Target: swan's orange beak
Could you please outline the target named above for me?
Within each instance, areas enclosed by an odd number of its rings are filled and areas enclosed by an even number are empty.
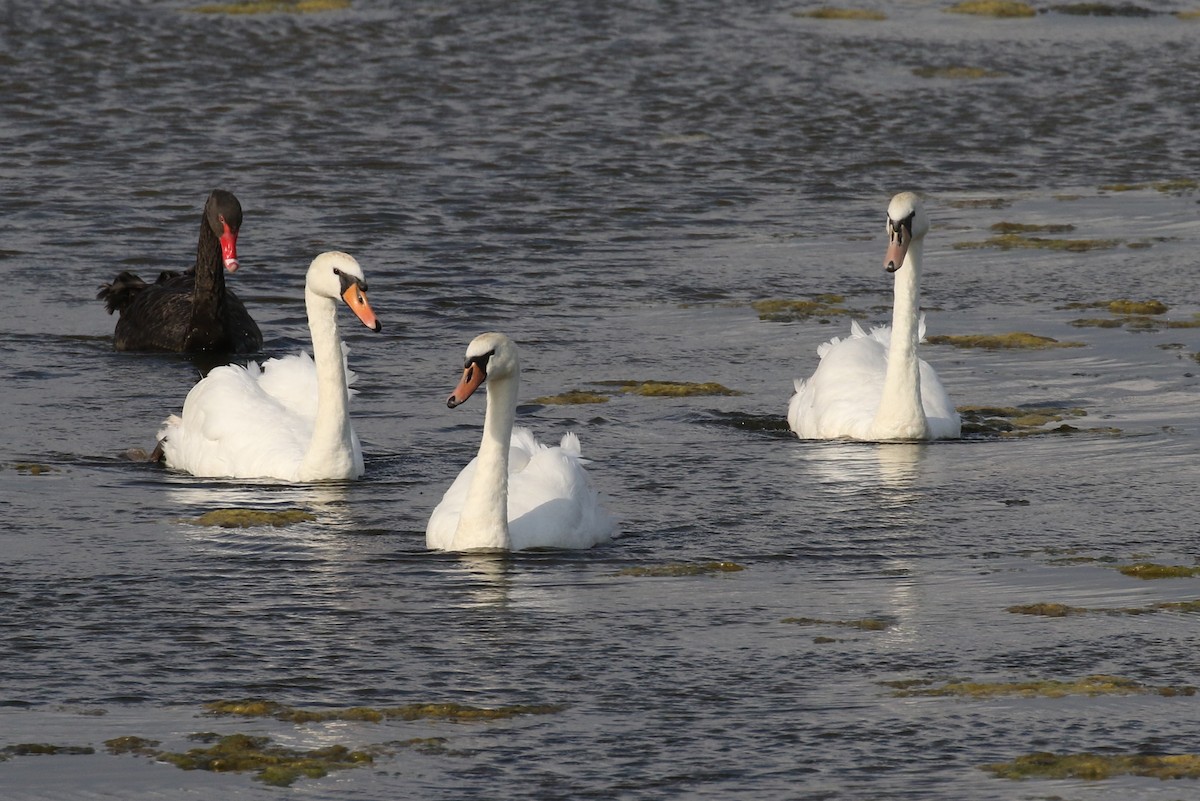
[[[447,400],[448,408],[454,408],[468,399],[482,384],[486,378],[486,373],[483,367],[477,362],[471,361],[466,366],[460,381]]]
[[[893,273],[901,267],[905,259],[911,240],[911,235],[904,225],[893,226],[889,220],[889,244],[885,256],[884,265],[886,272]]]
[[[223,261],[226,270],[231,273],[235,272],[239,266],[236,249],[236,243],[238,235],[238,229],[230,227],[222,215],[219,219],[223,226],[223,232],[220,237]]]
[[[351,283],[344,291],[342,297],[344,301],[365,326],[376,332],[381,331],[381,324],[368,303],[366,292],[356,283]]]

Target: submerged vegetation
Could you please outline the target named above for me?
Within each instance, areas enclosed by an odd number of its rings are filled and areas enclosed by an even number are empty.
[[[1058,406],[1030,406],[1010,407],[967,405],[957,408],[962,420],[962,435],[988,435],[1006,437],[1021,437],[1049,433],[1075,433],[1081,430],[1063,421],[1086,416],[1087,412],[1080,408],[1066,408]],[[1115,429],[1083,429],[1088,432],[1109,434],[1118,433]],[[1047,429],[1047,424],[1061,423],[1057,428]]]
[[[1200,566],[1172,565],[1167,565],[1145,562],[1141,562],[1119,568],[1119,572],[1127,576],[1148,580],[1174,578],[1188,578],[1200,576]]]
[[[288,786],[300,777],[321,778],[331,771],[356,767],[373,761],[373,756],[367,751],[350,749],[342,745],[333,745],[307,751],[272,744],[269,737],[243,734],[219,735],[204,733],[192,738],[215,742],[207,748],[194,748],[182,753],[163,751],[153,754],[156,760],[169,763],[185,770],[206,770],[216,772],[255,772],[257,780],[273,786]]]
[[[963,0],[945,9],[946,12],[1005,18],[1034,17],[1037,13],[1034,7],[1026,3],[1013,0]]]
[[[1062,617],[1089,614],[1124,615],[1132,616],[1157,613],[1166,611],[1185,612],[1200,612],[1200,600],[1192,601],[1160,602],[1144,607],[1075,607],[1057,603],[1039,603],[1009,606],[1006,610],[1011,613],[1048,617]]]
[[[22,743],[8,746],[0,750],[0,755],[7,756],[52,755],[89,755],[95,753],[95,749],[89,746],[81,746],[59,745],[47,743]]]
[[[1062,309],[1102,309],[1114,316],[1105,318],[1084,318],[1070,321],[1070,325],[1077,327],[1124,328],[1140,331],[1156,331],[1164,328],[1175,329],[1200,328],[1200,315],[1194,315],[1189,319],[1165,319],[1161,316],[1166,314],[1170,308],[1166,303],[1155,299],[1139,300],[1123,298],[1119,299],[1065,304]]]
[[[794,11],[792,16],[829,20],[859,20],[880,21],[888,19],[886,14],[880,11],[864,9],[828,7],[823,7],[807,11]]]
[[[12,466],[18,473],[27,475],[38,476],[46,473],[57,472],[56,468],[42,464],[36,463],[18,463]]]
[[[1085,347],[1084,343],[1071,341],[1062,342],[1053,338],[1033,334],[1026,332],[1011,332],[1000,334],[947,335],[934,335],[926,337],[925,342],[932,344],[945,344],[960,348],[979,348],[991,350],[1004,349],[1040,349]]]
[[[605,403],[609,401],[609,397],[603,394],[576,389],[556,395],[539,397],[534,399],[534,403],[549,405],[571,405]]]
[[[789,322],[814,318],[826,318],[834,316],[855,314],[844,306],[845,300],[844,296],[835,294],[819,294],[810,299],[764,299],[752,302],[751,305],[758,314],[761,320],[773,322]]]
[[[934,681],[918,680],[908,680],[897,682],[881,682],[886,686],[892,687],[894,697],[949,697],[983,699],[1002,697],[1055,698],[1073,695],[1085,695],[1089,696],[1153,694],[1170,696],[1195,694],[1195,687],[1155,687],[1122,677],[1107,675],[1090,675],[1073,681],[1049,680],[1036,680],[1012,682],[980,682],[953,680],[934,687]]]
[[[1017,757],[1014,761],[982,765],[982,769],[1002,778],[1015,779],[1066,779],[1101,780],[1120,775],[1130,775],[1163,779],[1200,778],[1200,755],[1189,754],[1169,755],[1120,755],[1087,753],[1073,754],[1054,754],[1043,751]]]
[[[742,565],[736,563],[723,561],[712,561],[699,563],[683,563],[623,568],[614,575],[619,576],[642,577],[676,577],[714,574],[718,573],[739,572],[745,569]]]
[[[730,389],[716,382],[705,382],[699,383],[655,380],[642,381],[632,380],[596,382],[598,386],[610,386],[618,388],[620,392],[650,397],[678,397],[701,396],[736,396],[744,394],[737,390]]]
[[[262,526],[282,527],[301,522],[310,522],[318,519],[311,513],[296,509],[278,511],[230,508],[213,510],[193,519],[183,521],[193,525],[229,528],[246,528]]]

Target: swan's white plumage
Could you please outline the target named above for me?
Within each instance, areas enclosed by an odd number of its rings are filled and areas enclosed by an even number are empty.
[[[540,444],[528,429],[513,427],[519,370],[514,343],[502,334],[486,334],[476,339],[468,350],[468,359],[484,354],[488,393],[483,440],[479,454],[461,471],[430,516],[426,533],[427,547],[439,550],[522,550],[532,548],[588,548],[613,538],[616,520],[606,511],[583,466],[580,442],[574,433],[566,433],[557,447]]]
[[[228,365],[215,368],[188,393],[181,416],[171,415],[157,434],[167,465],[198,476],[242,478],[274,478],[292,481],[357,478],[364,472],[361,444],[350,423],[348,405],[355,376],[346,365],[348,350],[336,334],[336,298],[342,297],[342,283],[362,287],[361,267],[347,254],[332,252],[319,255],[310,268],[305,293],[316,360],[304,353],[241,366]],[[353,307],[364,323],[378,330],[378,326],[361,290]]]
[[[961,434],[960,417],[931,365],[916,356],[917,344],[924,338],[925,320],[918,306],[921,259],[928,220],[920,200],[910,192],[894,196],[888,210],[889,251],[888,264],[897,274],[892,326],[875,327],[868,333],[854,321],[848,338],[834,338],[818,347],[819,364],[811,378],[795,380],[795,393],[789,402],[788,419],[791,429],[802,439],[902,440],[956,438]]]
[[[856,321],[851,321],[851,335],[845,338],[835,337],[818,347],[820,362],[816,371],[809,379],[794,379],[795,393],[790,400],[788,418],[791,429],[802,439],[825,439],[846,438],[872,440],[871,428],[877,416],[886,371],[891,332],[890,326],[873,327],[868,334]],[[960,418],[935,371],[925,360],[919,360],[922,407],[929,425],[931,439],[960,437]],[[920,337],[924,337],[924,316],[920,319]]]

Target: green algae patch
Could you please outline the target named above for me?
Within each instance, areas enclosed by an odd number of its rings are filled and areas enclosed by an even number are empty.
[[[298,724],[334,721],[380,722],[391,719],[408,721],[431,719],[455,721],[500,720],[526,715],[554,714],[565,708],[560,705],[517,705],[492,708],[468,706],[454,703],[437,703],[413,704],[396,707],[357,707],[338,709],[304,709],[259,699],[241,700],[212,702],[205,705],[206,714],[213,716],[256,717],[269,718]]]
[[[534,403],[549,405],[575,405],[605,403],[609,401],[609,397],[602,394],[580,390],[572,390],[556,395],[539,397],[534,399]]]
[[[1025,332],[1011,332],[999,334],[935,335],[926,337],[925,342],[932,344],[945,344],[960,348],[977,348],[990,350],[1011,349],[1043,349],[1085,347],[1084,343],[1071,341],[1060,341],[1053,338]]]
[[[162,751],[153,755],[156,760],[169,763],[184,770],[205,770],[215,772],[255,772],[257,780],[273,786],[288,786],[301,777],[318,778],[326,776],[330,771],[350,768],[373,762],[373,757],[369,752],[350,749],[342,745],[333,745],[307,751],[272,745],[270,738],[237,733],[220,737],[209,748],[194,748],[182,753]]]
[[[90,755],[95,753],[95,749],[89,746],[79,746],[61,745],[46,743],[21,743],[1,748],[0,753],[13,756],[48,755]]]
[[[1054,250],[1070,252],[1086,252],[1094,250],[1112,249],[1121,245],[1123,240],[1113,239],[1064,239],[1028,236],[1017,233],[1003,233],[981,241],[955,242],[952,247],[956,250],[967,250],[993,248],[1004,250],[1017,249],[1033,249]]]
[[[137,736],[123,736],[104,741],[105,748],[112,755],[131,754],[155,757],[159,752],[157,747],[161,742]]]
[[[1014,761],[984,765],[980,768],[998,777],[1016,780],[1029,779],[1065,779],[1102,780],[1121,775],[1129,775],[1162,779],[1200,778],[1200,755],[1192,754],[1164,755],[1117,755],[1086,753],[1074,754],[1055,754],[1044,751],[1017,757]]]
[[[721,573],[739,572],[745,570],[744,566],[733,562],[719,561],[712,561],[699,563],[683,563],[623,568],[614,575],[618,576],[639,577],[675,577],[705,575]]]
[[[1032,224],[1005,222],[994,223],[990,228],[1000,234],[1018,234],[1038,232],[1047,233],[1066,233],[1074,230],[1076,226],[1069,224]]]
[[[760,320],[772,322],[787,322],[854,314],[854,312],[844,306],[845,300],[844,296],[833,294],[821,294],[809,299],[761,299],[751,303],[752,308],[758,313]]]
[[[1031,406],[1009,407],[978,405],[964,405],[957,408],[962,420],[962,434],[967,435],[976,435],[1010,437],[1022,437],[1050,433],[1075,433],[1082,430],[1063,422],[1070,419],[1076,419],[1088,415],[1085,409],[1054,406]],[[1121,433],[1111,429],[1085,429],[1090,433]],[[1062,423],[1057,429],[1047,429],[1048,424]]]
[[[1035,8],[1027,3],[1010,0],[964,0],[944,9],[946,12],[1003,18],[1015,18],[1034,17],[1037,13]]]
[[[600,386],[612,386],[624,393],[640,395],[646,397],[681,397],[704,396],[737,396],[745,394],[737,390],[730,389],[716,382],[708,382],[698,383],[654,380],[644,381],[625,381],[613,381],[595,382]]]
[[[972,66],[944,66],[940,67],[918,67],[912,69],[912,74],[919,78],[960,80],[971,80],[1006,77],[1005,73]]]
[[[887,20],[887,15],[882,12],[874,10],[850,8],[824,7],[813,10],[807,11],[794,11],[792,16],[828,20],[855,20],[878,21]]]
[[[1176,17],[1182,20],[1200,20],[1200,9],[1180,11],[1175,13]]]
[[[13,467],[19,474],[37,476],[54,472],[57,472],[57,469],[47,465],[36,463],[16,463]]]
[[[1190,578],[1200,575],[1200,566],[1167,565],[1145,562],[1141,562],[1119,568],[1119,572],[1127,576],[1148,580],[1176,578]]]
[[[206,513],[196,518],[184,521],[192,525],[229,528],[247,528],[265,526],[281,527],[303,522],[311,522],[317,519],[314,514],[301,510],[282,510],[278,511],[245,509],[218,509]]]
[[[865,631],[880,631],[885,630],[893,625],[891,622],[877,618],[865,618],[842,620],[832,620],[804,617],[789,617],[781,620],[782,623],[805,626],[829,626],[854,629]]]
[[[1142,300],[1136,300],[1125,298],[1117,299],[1069,303],[1058,308],[1067,309],[1104,309],[1115,315],[1136,315],[1141,316],[1166,314],[1170,307],[1165,303],[1156,299]]]
[[[345,9],[350,7],[350,0],[246,0],[243,2],[215,3],[192,8],[188,10],[195,13],[214,14],[245,15],[275,13],[286,13],[303,14]]]
[[[1036,680],[1019,682],[988,682],[952,681],[936,686],[928,686],[893,689],[893,695],[897,697],[951,697],[975,699],[987,699],[1003,697],[1046,698],[1056,698],[1075,695],[1093,696],[1154,694],[1167,695],[1192,694],[1185,691],[1192,688],[1154,687],[1126,678],[1108,675],[1092,675],[1073,681],[1047,680]]]
[[[1068,606],[1063,604],[1055,603],[1036,603],[1032,604],[1010,606],[1006,609],[1009,613],[1050,617],[1065,617],[1071,615],[1085,614],[1090,611],[1086,608]]]

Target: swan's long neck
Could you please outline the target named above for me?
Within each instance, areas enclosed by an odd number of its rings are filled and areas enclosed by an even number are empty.
[[[891,333],[886,372],[880,405],[873,423],[873,438],[893,440],[927,439],[930,434],[922,403],[918,354],[920,274],[924,239],[919,238],[912,241],[902,265],[895,273],[894,303]]]
[[[519,377],[515,372],[510,375],[488,380],[487,403],[482,439],[473,476],[457,526],[455,539],[459,547],[508,550],[511,545],[508,524],[508,483],[509,453],[519,387]]]
[[[344,358],[337,328],[337,306],[335,301],[315,294],[306,288],[305,300],[312,343],[318,397],[316,418],[312,438],[299,470],[298,480],[310,480],[335,476],[354,477],[353,433],[348,411],[348,395]]]
[[[220,241],[210,228],[206,219],[202,219],[194,271],[195,277],[192,301],[192,327],[207,326],[217,319],[225,298],[226,290],[222,252]]]

